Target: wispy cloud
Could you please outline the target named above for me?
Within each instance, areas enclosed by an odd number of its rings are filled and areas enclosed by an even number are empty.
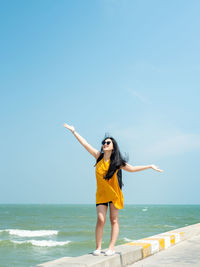
[[[171,135],[162,137],[159,141],[152,143],[145,148],[145,152],[146,154],[158,157],[164,157],[173,155],[182,154],[187,152],[196,150],[200,150],[200,135],[198,134],[184,134],[186,133],[175,134],[171,133]]]
[[[140,158],[138,159],[146,158],[150,158],[159,159],[182,154],[192,151],[200,150],[200,134],[190,133],[185,133],[177,129],[161,127],[154,127],[148,123],[134,126],[124,128],[122,127],[113,131],[118,137],[125,146],[124,146],[128,153],[134,153],[134,158]]]
[[[150,103],[149,100],[140,93],[135,90],[131,89],[128,89],[128,92],[134,97],[138,99],[143,103],[148,104]]]

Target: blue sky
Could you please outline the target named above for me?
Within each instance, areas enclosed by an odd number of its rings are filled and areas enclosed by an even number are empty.
[[[155,164],[165,171],[161,173],[150,170],[132,173],[123,172],[125,204],[200,204],[199,195],[200,182],[199,175],[200,128],[199,120],[200,112],[199,102],[200,91],[200,36],[199,1],[187,1],[181,0],[159,1],[81,0],[67,1],[61,0],[13,1],[1,1],[0,18],[1,27],[0,32],[0,115],[1,127],[0,134],[1,160],[0,177],[0,203],[95,203],[96,183],[95,176],[94,159],[62,125],[66,122],[75,126],[77,132],[96,148],[100,149],[101,141],[107,131],[118,141],[122,154],[128,153],[130,165],[144,165]]]

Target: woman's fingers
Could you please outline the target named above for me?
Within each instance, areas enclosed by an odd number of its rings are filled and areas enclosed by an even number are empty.
[[[159,169],[159,167],[155,165],[152,165],[152,169],[157,170],[155,171],[163,172],[163,170]]]
[[[70,126],[68,124],[64,123],[63,126],[68,129],[69,129]]]
[[[74,131],[75,130],[74,126],[71,126],[66,123],[64,123],[63,126],[68,129],[72,131]]]

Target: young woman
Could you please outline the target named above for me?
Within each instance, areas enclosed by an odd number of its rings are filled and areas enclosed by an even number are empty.
[[[106,220],[107,209],[109,204],[110,211],[111,233],[111,238],[110,243],[108,249],[105,254],[106,256],[110,256],[115,254],[114,247],[115,243],[116,243],[119,231],[118,213],[119,209],[123,209],[123,195],[121,189],[122,185],[121,174],[121,169],[130,172],[134,172],[149,169],[153,169],[159,172],[163,172],[156,165],[138,166],[133,166],[127,163],[122,157],[118,147],[117,143],[113,137],[106,137],[102,142],[101,152],[94,148],[82,137],[76,132],[74,127],[64,123],[64,127],[70,130],[87,151],[96,159],[96,179],[97,183],[96,200],[97,217],[96,230],[96,250],[93,251],[93,254],[97,256],[101,254],[101,246],[103,234],[103,230]]]

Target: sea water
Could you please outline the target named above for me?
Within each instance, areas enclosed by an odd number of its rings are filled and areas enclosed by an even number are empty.
[[[33,205],[5,204],[0,206],[0,267],[30,267],[48,261],[67,256],[77,256],[92,252],[95,248],[96,205],[42,205],[38,204]],[[119,211],[120,232],[116,245],[127,243],[131,240],[142,238],[200,222],[200,205],[125,205],[124,209]],[[109,243],[110,235],[109,210],[105,227],[103,239],[102,248],[107,248]]]

